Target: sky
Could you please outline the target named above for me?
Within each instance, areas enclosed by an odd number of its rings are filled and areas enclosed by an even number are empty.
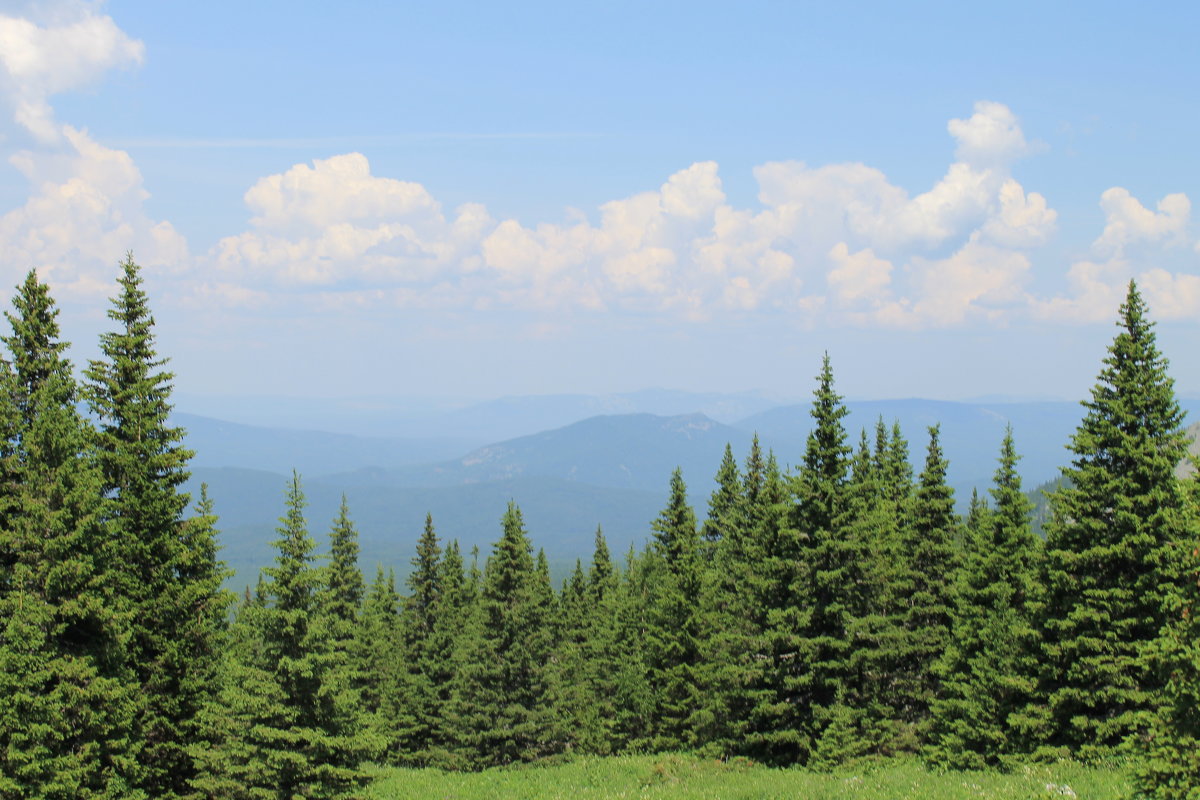
[[[545,393],[607,393],[659,388],[806,397],[827,351],[841,391],[852,398],[1082,398],[1097,376],[1130,277],[1139,282],[1181,393],[1200,393],[1200,234],[1191,220],[1191,197],[1200,190],[1200,57],[1194,43],[1200,7],[1190,3],[846,3],[750,2],[456,3],[156,2],[0,2],[0,286],[14,287],[32,267],[50,284],[77,364],[93,357],[121,260],[129,250],[144,270],[160,341],[182,396],[486,398]]]

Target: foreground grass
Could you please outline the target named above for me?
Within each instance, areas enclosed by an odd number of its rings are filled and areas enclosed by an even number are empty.
[[[899,760],[825,774],[796,770],[775,770],[742,762],[720,762],[681,755],[588,757],[566,764],[485,771],[481,773],[448,773],[435,770],[380,769],[369,796],[378,800],[605,800],[611,798],[693,800],[766,800],[773,798],[796,800],[1057,800],[1117,800],[1129,793],[1128,776],[1120,769],[1086,767],[1070,763],[1031,766],[1012,773],[930,773],[917,761]]]

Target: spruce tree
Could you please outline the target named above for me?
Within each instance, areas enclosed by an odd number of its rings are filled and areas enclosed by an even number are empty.
[[[618,639],[619,577],[612,562],[604,534],[598,525],[595,537],[593,557],[588,570],[584,592],[584,603],[588,613],[586,617],[584,647],[587,678],[592,707],[587,716],[587,736],[582,743],[585,751],[606,755],[614,751],[617,710],[616,676],[620,666],[620,645]]]
[[[397,764],[405,761],[400,752],[402,734],[409,729],[405,692],[405,671],[408,664],[401,637],[399,609],[400,598],[396,588],[394,571],[387,572],[379,565],[374,579],[367,589],[353,645],[353,660],[360,679],[360,698],[365,724],[380,749],[379,758],[386,763]]]
[[[761,490],[752,512],[754,536],[762,555],[758,568],[751,573],[762,634],[752,651],[745,697],[750,708],[740,753],[759,761],[778,766],[792,765],[806,760],[812,751],[812,737],[806,726],[808,719],[806,668],[808,653],[801,632],[807,619],[810,594],[803,557],[806,538],[789,523],[794,513],[790,482],[782,473],[773,453],[768,453]]]
[[[404,718],[408,720],[407,731],[400,743],[401,749],[412,753],[423,751],[430,745],[433,730],[438,726],[441,711],[432,677],[426,670],[426,649],[435,624],[435,616],[442,590],[440,571],[441,549],[431,515],[427,513],[423,531],[417,545],[415,557],[411,561],[412,569],[406,582],[409,593],[403,602],[401,625],[405,659],[407,666],[404,684]]]
[[[456,746],[464,766],[479,768],[534,760],[557,752],[563,744],[553,703],[556,688],[553,684],[551,622],[545,615],[544,594],[549,587],[542,584],[519,508],[511,502],[502,520],[503,533],[485,567],[479,599],[468,629],[460,636],[456,656],[458,666],[449,714],[456,736]]]
[[[967,520],[963,569],[955,588],[955,614],[950,642],[934,667],[943,685],[941,696],[933,702],[933,730],[927,757],[936,765],[960,769],[993,769],[1025,750],[1017,718],[1032,697],[1036,679],[1038,638],[1033,622],[1037,603],[1037,560],[1040,544],[1030,529],[1031,502],[1022,491],[1011,428],[1005,435],[992,491],[996,510],[987,513],[975,493]]]
[[[121,265],[120,290],[108,314],[118,329],[100,336],[101,359],[90,362],[84,394],[99,424],[96,449],[106,495],[105,522],[109,532],[108,553],[111,586],[129,602],[135,623],[127,651],[130,666],[136,675],[140,702],[135,734],[142,744],[143,789],[154,798],[172,798],[185,794],[195,771],[186,750],[194,737],[191,723],[214,689],[203,676],[214,675],[217,641],[224,623],[223,568],[216,560],[211,531],[202,520],[189,531],[183,514],[190,500],[182,489],[192,452],[183,445],[184,430],[169,424],[172,373],[161,370],[165,362],[155,351],[154,324],[139,267],[129,254]]]
[[[1186,556],[1184,571],[1186,578],[1184,591],[1173,611],[1170,621],[1152,654],[1158,674],[1165,684],[1164,707],[1138,748],[1140,757],[1134,780],[1134,795],[1137,800],[1192,800],[1200,794],[1200,544],[1196,544]],[[1193,534],[1192,541],[1198,542],[1197,528],[1200,524],[1200,486],[1194,474],[1184,486]]]
[[[76,410],[78,392],[57,324],[58,312],[45,286],[31,270],[13,299],[14,312],[6,313],[12,333],[3,338],[11,359],[11,370],[5,367],[2,419],[8,439],[4,442],[3,528],[0,544],[4,565],[0,583],[0,698],[0,797],[145,797],[139,786],[143,773],[136,759],[141,742],[132,733],[136,706],[135,678],[125,655],[133,622],[130,606],[114,576],[110,544],[102,519],[103,480],[90,441],[94,435]]]
[[[892,701],[897,721],[907,727],[909,745],[915,750],[928,736],[931,703],[941,696],[941,679],[931,666],[943,654],[950,640],[954,614],[954,585],[960,563],[960,533],[954,509],[953,491],[946,483],[948,465],[940,446],[940,426],[932,426],[924,465],[911,500],[909,520],[900,527],[895,557],[897,566],[887,578],[888,604],[898,610],[899,637],[891,657],[895,687]]]
[[[719,469],[716,476],[717,488],[710,497],[708,515],[702,527],[703,554],[706,561],[710,561],[716,550],[716,544],[728,536],[736,536],[744,525],[745,504],[743,498],[742,481],[731,446],[727,442]]]
[[[613,682],[615,704],[614,745],[617,750],[641,752],[651,749],[657,726],[657,696],[652,678],[651,649],[647,634],[651,629],[655,577],[664,571],[658,564],[658,554],[648,542],[640,554],[631,544],[616,594],[616,645],[618,660]]]
[[[334,628],[334,637],[339,646],[344,646],[353,639],[358,617],[362,607],[365,589],[362,573],[358,565],[359,547],[357,531],[351,519],[347,500],[344,494],[341,499],[338,515],[335,519],[330,534],[330,555],[324,587],[325,612],[329,614]]]
[[[455,739],[454,727],[446,712],[451,703],[457,665],[455,653],[473,616],[477,593],[475,585],[465,572],[458,541],[451,541],[445,548],[438,571],[439,592],[432,608],[430,634],[426,640],[419,663],[420,671],[431,692],[431,706],[438,712],[423,748],[413,756],[414,763],[436,766],[453,766],[456,762],[452,750]]]
[[[894,477],[877,461],[864,429],[851,466],[846,492],[845,538],[859,549],[863,560],[856,578],[861,584],[854,609],[846,621],[845,637],[849,645],[849,678],[843,690],[842,708],[822,754],[827,766],[870,753],[889,754],[908,746],[908,733],[897,719],[894,645],[903,639],[903,620],[886,601],[889,584],[898,578],[902,548],[897,541],[899,521],[889,484]]]
[[[700,658],[699,602],[702,576],[700,542],[695,514],[688,502],[686,488],[680,468],[676,468],[671,478],[668,503],[652,525],[654,558],[646,564],[651,570],[648,621],[645,634],[650,680],[657,708],[652,748],[658,750],[677,750],[691,745],[689,719],[697,701],[696,671]]]
[[[697,667],[697,702],[689,723],[699,745],[716,754],[734,753],[741,736],[747,710],[744,689],[748,666],[747,660],[761,631],[756,614],[752,573],[761,557],[748,525],[751,518],[747,493],[747,484],[760,494],[762,477],[761,453],[756,440],[750,456],[754,471],[743,484],[729,445],[717,475],[718,488],[711,495],[705,531],[719,530],[720,536],[705,535],[712,543],[712,554],[704,569],[699,613],[702,658]]]
[[[588,644],[592,617],[600,611],[588,604],[588,581],[581,562],[578,558],[570,578],[565,579],[558,600],[554,623],[556,630],[555,660],[561,694],[559,701],[561,713],[567,721],[568,750],[585,753],[600,751],[603,724],[599,717]]]
[[[347,680],[346,655],[335,642],[335,626],[323,600],[322,571],[314,567],[313,544],[303,514],[305,501],[298,474],[294,474],[286,493],[286,514],[279,519],[276,565],[266,570],[258,601],[243,608],[243,646],[231,651],[218,701],[207,716],[206,726],[213,745],[192,750],[202,769],[192,785],[203,794],[216,797],[311,798],[339,798],[367,782],[358,765],[368,750],[359,730],[357,693]]]
[[[863,570],[869,569],[870,552],[849,523],[847,496],[850,456],[842,420],[848,412],[834,388],[831,364],[827,353],[823,359],[811,413],[816,423],[808,438],[803,463],[792,484],[795,501],[792,524],[801,538],[802,589],[796,593],[799,607],[804,609],[798,630],[797,673],[793,681],[803,711],[797,727],[807,750],[803,758],[825,767],[849,754],[844,738],[864,739],[867,732],[850,733],[843,729],[853,716],[844,710],[855,702],[861,687],[856,678],[849,629],[865,608],[870,594]]]
[[[1132,281],[1120,311],[1119,332],[1110,347],[1082,420],[1071,441],[1072,466],[1062,472],[1068,484],[1051,494],[1052,518],[1047,526],[1042,691],[1045,700],[1032,709],[1031,718],[1040,719],[1045,745],[1052,752],[1071,752],[1086,759],[1109,755],[1128,736],[1146,729],[1148,715],[1162,703],[1163,678],[1152,668],[1152,646],[1177,606],[1181,580],[1179,563],[1188,540],[1181,492],[1174,471],[1186,454],[1181,411],[1142,298]]]

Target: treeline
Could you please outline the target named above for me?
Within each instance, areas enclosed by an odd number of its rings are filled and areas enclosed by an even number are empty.
[[[137,267],[127,258],[101,360],[90,365],[82,391],[95,419],[82,418],[47,293],[32,273],[17,293],[6,347],[0,533],[0,687],[0,797],[333,797],[355,793],[367,762],[471,769],[587,753],[686,750],[822,769],[861,758],[917,753],[938,768],[1004,768],[1029,759],[1138,757],[1141,796],[1184,799],[1200,788],[1200,631],[1195,620],[1200,514],[1195,480],[1178,481],[1174,467],[1187,455],[1181,416],[1143,301],[1131,283],[1118,330],[1073,441],[1063,487],[1051,495],[1045,540],[1033,534],[1012,431],[1000,442],[994,486],[957,517],[936,427],[929,429],[922,469],[914,475],[904,433],[883,421],[851,443],[828,357],[822,364],[812,410],[814,425],[798,468],[786,473],[756,442],[740,461],[728,447],[703,519],[691,508],[678,470],[645,547],[614,558],[598,529],[593,557],[555,588],[543,553],[535,552],[518,507],[510,503],[491,554],[463,553],[427,520],[403,588],[381,567],[368,586],[359,569],[357,537],[345,502],[330,531],[328,556],[317,557],[298,475],[287,489],[275,563],[237,604],[221,592],[211,502],[203,496],[193,517],[183,519],[187,453],[166,421],[170,375],[161,371]]]

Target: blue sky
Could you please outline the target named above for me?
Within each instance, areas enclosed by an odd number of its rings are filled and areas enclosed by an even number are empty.
[[[842,390],[853,397],[1082,396],[1094,378],[1127,280],[1141,282],[1181,390],[1200,393],[1200,251],[1189,200],[1200,189],[1198,67],[1193,40],[1200,14],[1192,4],[979,4],[621,3],[397,4],[189,3],[0,3],[0,278],[10,287],[32,266],[53,284],[78,361],[92,353],[119,259],[130,247],[147,272],[165,351],[186,394],[323,396],[420,395],[487,398],[507,394],[626,391],[647,387],[808,394],[822,351],[830,351]]]

